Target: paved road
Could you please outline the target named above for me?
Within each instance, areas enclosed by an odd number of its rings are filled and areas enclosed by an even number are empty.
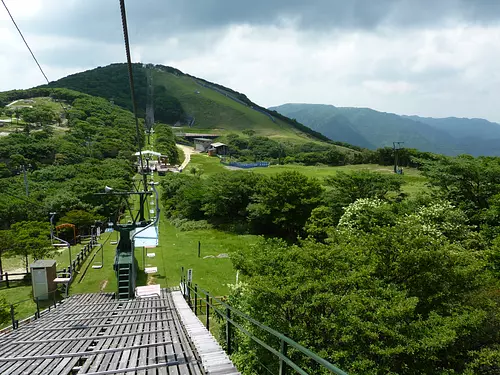
[[[187,146],[181,144],[177,144],[177,147],[181,149],[184,153],[185,157],[184,161],[179,168],[179,170],[183,170],[188,164],[190,162],[191,154],[196,153],[198,152],[196,151],[195,151],[193,147]]]

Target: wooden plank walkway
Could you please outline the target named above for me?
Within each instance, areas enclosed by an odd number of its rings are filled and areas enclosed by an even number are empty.
[[[183,325],[184,320],[180,315],[171,293],[162,289],[161,298],[155,297],[125,301],[117,301],[112,294],[105,293],[76,295],[69,298],[59,307],[44,315],[39,319],[0,337],[0,374],[20,375],[25,374],[86,374],[101,375],[106,374],[201,375],[207,373],[203,368],[200,358]]]
[[[185,300],[180,291],[174,291],[171,294],[175,308],[180,316],[180,320],[185,330],[186,330],[198,353],[201,358],[202,364],[206,374],[213,375],[241,375],[232,363],[228,356],[213,336],[193,312]]]

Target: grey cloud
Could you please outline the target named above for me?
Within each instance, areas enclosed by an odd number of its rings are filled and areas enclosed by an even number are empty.
[[[234,24],[279,25],[281,20],[286,19],[296,20],[298,27],[305,30],[352,29],[370,30],[382,26],[399,28],[418,27],[441,24],[450,20],[484,24],[496,23],[500,22],[500,1],[494,0],[306,0],[256,0],[250,1],[228,0],[128,0],[126,5],[131,36],[139,42],[148,39],[170,35],[179,35],[195,31],[219,28]],[[44,16],[25,26],[36,32],[105,40],[119,40],[121,33],[120,17],[118,1],[100,0],[88,0],[84,1],[61,1],[47,7]]]

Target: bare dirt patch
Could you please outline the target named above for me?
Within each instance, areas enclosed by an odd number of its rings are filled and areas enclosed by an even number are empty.
[[[100,287],[100,291],[102,292],[105,288],[107,286],[108,280],[103,280],[102,282],[101,280]]]

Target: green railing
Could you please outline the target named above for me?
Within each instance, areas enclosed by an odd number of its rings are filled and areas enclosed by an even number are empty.
[[[40,318],[45,311],[50,312],[51,308],[56,308],[63,300],[63,299],[58,289],[47,293],[34,298],[24,299],[11,304],[5,305],[8,309],[10,313],[11,323],[11,328],[14,330],[19,328],[20,324],[26,323]],[[17,308],[23,305],[27,303],[28,307],[24,306],[23,311],[34,309],[32,316],[31,314],[25,312],[22,317],[18,318]],[[0,332],[5,330],[9,327],[1,328],[0,324]],[[31,307],[33,303],[35,305]]]
[[[286,375],[288,369],[294,370],[294,372],[303,375],[310,375],[292,360],[287,354],[292,347],[296,353],[300,353],[314,362],[322,368],[334,374],[341,375],[347,375],[347,373],[298,343],[277,331],[261,323],[231,306],[220,299],[210,295],[210,293],[194,284],[194,286],[186,280],[185,275],[181,276],[181,291],[196,315],[200,314],[205,316],[205,326],[210,330],[210,310],[218,316],[221,320],[225,322],[225,338],[226,352],[230,355],[233,351],[234,338],[233,327],[234,327],[277,358],[279,362],[278,375]],[[236,321],[236,318],[244,322],[258,328],[279,341],[281,349],[277,350],[263,340],[251,332],[242,324]],[[266,368],[267,372],[274,373],[267,368]]]

